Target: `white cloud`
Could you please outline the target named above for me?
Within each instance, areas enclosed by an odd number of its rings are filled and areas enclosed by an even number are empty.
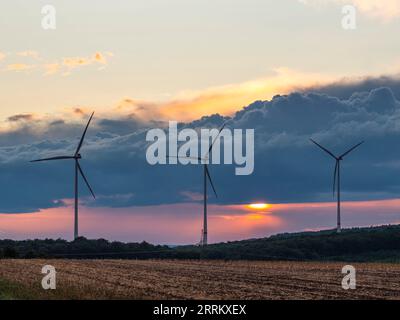
[[[361,12],[369,16],[386,20],[391,20],[400,17],[400,0],[297,0],[300,2],[309,5],[319,6],[324,5],[331,3],[335,3],[343,5],[348,4],[352,4],[356,6]]]

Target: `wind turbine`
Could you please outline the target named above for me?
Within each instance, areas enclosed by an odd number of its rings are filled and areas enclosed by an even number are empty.
[[[337,195],[337,233],[341,233],[341,205],[340,200],[341,202],[340,195],[340,160],[341,162],[346,155],[347,155],[362,144],[365,142],[363,141],[354,146],[344,153],[337,157],[330,151],[316,142],[312,139],[310,139],[311,141],[324,151],[334,158],[336,162],[334,171],[333,192],[333,196],[335,196],[335,187],[337,187],[337,191],[336,189]]]
[[[93,197],[95,199],[95,195],[81,167],[79,161],[82,157],[80,153],[80,150],[84,141],[85,136],[87,132],[89,126],[94,114],[94,111],[90,117],[82,136],[79,143],[75,153],[73,156],[59,156],[48,158],[41,159],[30,161],[31,162],[39,162],[44,161],[61,160],[70,159],[75,161],[75,178],[74,182],[75,200],[75,205],[74,226],[74,239],[77,239],[79,237],[78,228],[78,177],[80,173]]]
[[[213,147],[221,132],[226,125],[226,121],[219,129],[218,134],[210,146],[207,153],[206,153],[204,158],[198,157],[184,157],[184,159],[192,159],[200,161],[203,163],[203,211],[203,224],[202,235],[200,245],[205,246],[208,244],[208,229],[207,206],[207,180],[209,181],[215,195],[217,199],[218,196],[209,172],[207,162],[209,159],[209,155]]]

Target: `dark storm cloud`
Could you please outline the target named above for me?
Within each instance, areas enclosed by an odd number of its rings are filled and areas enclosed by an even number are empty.
[[[346,157],[342,165],[343,171],[342,184],[344,200],[379,199],[397,197],[400,191],[400,103],[391,89],[383,87],[367,91],[357,91],[344,98],[323,93],[297,93],[275,97],[270,101],[257,101],[235,114],[229,123],[230,128],[255,128],[255,172],[249,176],[235,176],[234,165],[209,165],[219,194],[218,203],[246,203],[256,201],[281,202],[332,201],[332,182],[334,161],[309,141],[310,136],[338,154],[364,139],[366,143]],[[201,193],[202,171],[200,166],[166,165],[149,166],[144,156],[148,145],[145,140],[146,128],[165,125],[165,123],[143,122],[130,117],[122,119],[95,119],[82,150],[82,165],[99,199],[92,202],[85,187],[81,184],[82,202],[90,206],[125,207],[135,205],[152,205],[190,201],[186,195]],[[0,212],[26,212],[65,204],[54,200],[71,198],[73,191],[73,163],[67,160],[32,164],[29,160],[45,156],[73,154],[85,124],[53,123],[38,131],[33,122],[31,127],[26,121],[13,131],[0,134],[0,184],[3,188]],[[218,115],[212,115],[185,125],[196,128],[209,127],[218,127],[227,119]],[[215,202],[214,198],[210,196],[210,201]]]

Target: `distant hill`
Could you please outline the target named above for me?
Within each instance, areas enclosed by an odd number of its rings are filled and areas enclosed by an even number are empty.
[[[328,231],[292,233],[279,234],[267,238],[253,239],[208,245],[207,247],[189,246],[156,246],[145,242],[135,243],[110,242],[104,239],[90,240],[83,238],[70,242],[61,239],[55,240],[48,239],[44,240],[28,240],[22,241],[0,240],[0,258],[121,258],[148,259],[152,258],[163,259],[214,259],[237,260],[264,260],[345,261],[377,261],[400,262],[400,225],[346,229],[339,234],[332,230]]]
[[[400,262],[400,225],[346,229],[339,234],[334,230],[314,232],[288,233],[275,235],[267,238],[258,239],[254,239],[209,245],[204,249],[196,248],[202,257],[210,259],[232,259],[265,260],[284,260],[353,261],[383,261]],[[188,247],[179,248],[179,251],[183,251],[194,252],[193,247]]]

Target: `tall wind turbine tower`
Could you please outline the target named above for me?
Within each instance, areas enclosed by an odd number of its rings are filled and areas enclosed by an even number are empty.
[[[335,159],[334,179],[333,184],[333,196],[335,196],[335,191],[337,192],[337,233],[341,233],[341,208],[340,187],[340,160],[341,162],[346,155],[347,155],[362,144],[365,142],[363,141],[361,142],[351,148],[347,151],[341,155],[337,157],[330,151],[316,142],[310,138],[311,142],[312,142]],[[336,189],[337,186],[337,190],[334,189]]]
[[[210,183],[214,193],[217,198],[218,198],[218,196],[215,188],[211,178],[210,172],[209,172],[207,163],[209,159],[209,156],[215,143],[217,140],[221,132],[224,128],[226,125],[226,121],[219,129],[218,135],[216,137],[212,142],[206,155],[204,159],[199,159],[203,161],[203,176],[204,174],[203,183],[203,203],[204,207],[203,224],[203,228],[202,245],[204,246],[208,245],[208,222],[207,201],[207,181],[208,179]]]
[[[181,157],[184,159],[192,159],[200,161],[203,165],[203,225],[201,241],[201,245],[205,247],[208,243],[208,214],[207,207],[208,209],[207,198],[207,182],[209,181],[215,195],[218,199],[218,196],[215,188],[209,171],[207,162],[209,161],[209,156],[211,152],[214,145],[222,131],[226,125],[226,121],[219,129],[218,135],[216,137],[212,142],[207,152],[204,156],[204,158],[200,157],[195,158],[189,157]]]
[[[79,161],[82,157],[80,153],[81,148],[83,144],[87,131],[94,114],[94,111],[89,119],[79,143],[75,153],[73,156],[58,156],[54,157],[34,160],[30,162],[36,162],[58,160],[63,160],[67,159],[74,160],[75,166],[74,190],[75,201],[74,204],[74,239],[77,239],[79,237],[78,212],[78,181],[79,175],[81,175],[94,199],[95,195],[81,167]]]

